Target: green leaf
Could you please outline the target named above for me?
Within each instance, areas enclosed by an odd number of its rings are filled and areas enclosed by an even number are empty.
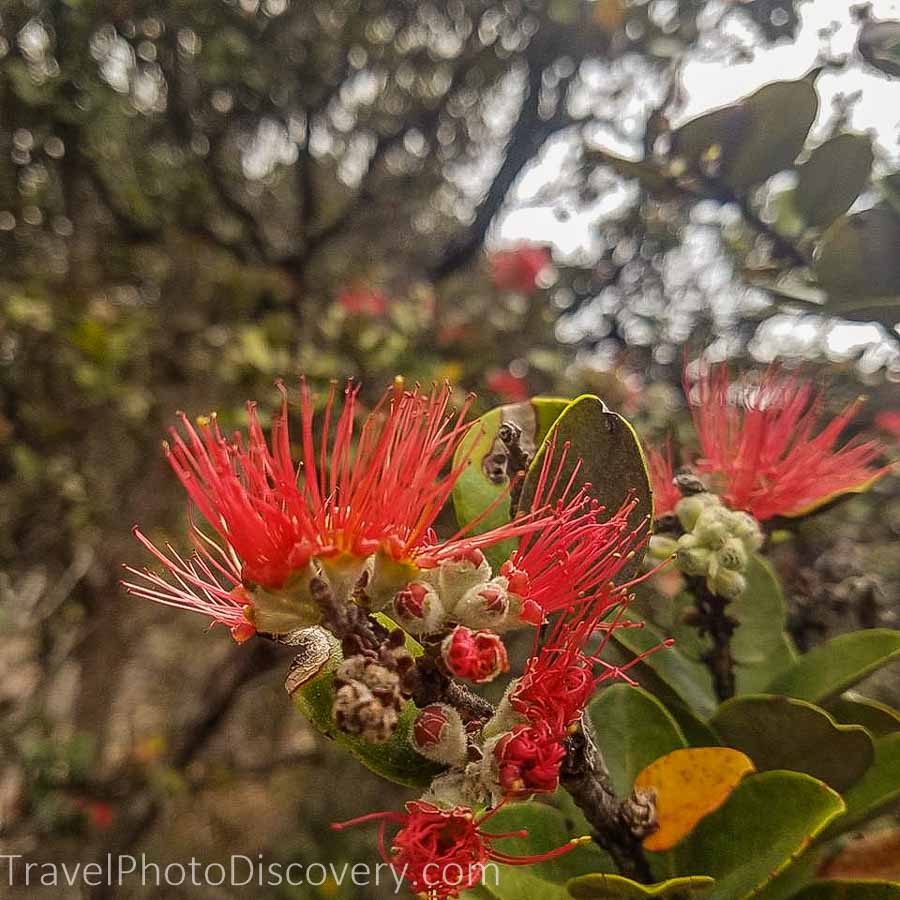
[[[807,161],[798,168],[798,182],[793,197],[795,207],[811,227],[822,227],[828,225],[850,208],[868,182],[874,158],[871,140],[867,135],[843,133],[832,138],[815,149]]]
[[[879,702],[852,692],[848,692],[827,702],[826,707],[836,720],[843,723],[861,725],[876,737],[882,736],[900,731],[900,713],[888,706]]]
[[[589,873],[614,871],[615,867],[609,856],[595,844],[591,843],[579,847],[554,860],[523,866],[492,865],[486,869],[482,886],[500,900],[568,900],[569,895],[564,885],[569,879]],[[564,815],[548,805],[532,802],[510,804],[495,814],[484,826],[484,831],[490,833],[504,833],[525,828],[528,832],[527,837],[508,838],[496,842],[495,847],[503,853],[518,857],[539,854],[552,850],[581,835],[568,832]]]
[[[334,671],[343,659],[339,643],[323,628],[306,629],[306,643],[298,646],[298,656],[286,679],[286,687],[295,707],[324,735],[346,750],[373,772],[390,781],[409,787],[426,788],[443,768],[417,753],[410,744],[409,735],[418,710],[411,700],[404,705],[397,728],[389,740],[377,745],[339,730],[332,715]],[[408,649],[418,655],[422,649],[408,637]]]
[[[792,898],[792,900],[900,900],[900,883],[893,882],[868,880],[856,881],[836,880],[832,881],[819,881],[806,887]]]
[[[820,704],[838,695],[870,674],[900,656],[900,630],[882,629],[869,629],[839,636],[801,656],[798,661],[774,678],[766,688],[766,693],[778,693]]]
[[[681,653],[677,645],[658,649],[629,671],[639,681],[667,705],[670,697],[680,701],[703,718],[709,717],[718,705],[709,671],[703,664]],[[644,623],[640,628],[618,628],[613,632],[611,644],[616,644],[624,649],[626,660],[660,645],[665,637],[652,625]],[[642,680],[647,669],[656,677],[646,684]]]
[[[687,741],[673,717],[658,700],[641,688],[621,683],[612,685],[601,692],[587,709],[596,733],[599,746],[609,771],[613,786],[618,794],[625,795],[630,791],[638,773],[655,760],[674,750],[687,747]]]
[[[843,795],[847,809],[845,815],[833,823],[825,835],[829,837],[856,827],[876,817],[900,802],[900,732],[876,739],[874,745],[874,762],[862,778]]]
[[[802,151],[808,134],[818,112],[818,96],[810,79],[802,79],[797,81],[774,82],[762,87],[743,102],[749,120],[746,135],[737,147],[733,158],[723,166],[723,179],[738,192],[743,192],[788,167]]]
[[[601,874],[590,874],[571,880],[568,884],[569,895],[577,900],[637,900],[644,898],[668,898],[668,900],[688,900],[692,897],[705,895],[714,884],[714,880],[705,876],[681,877],[654,884],[645,885],[617,875]]]
[[[557,417],[568,406],[569,401],[552,398],[536,398],[530,401],[502,406],[491,410],[476,420],[456,451],[453,463],[455,467],[468,458],[469,463],[460,475],[453,492],[454,509],[460,526],[464,526],[484,513],[493,504],[497,504],[472,530],[471,534],[478,534],[507,523],[511,517],[510,501],[502,498],[509,491],[509,480],[504,470],[491,473],[491,454],[503,454],[503,446],[497,439],[497,431],[504,421],[515,422],[522,430],[522,448],[533,455]],[[489,549],[486,554],[489,561],[496,569],[515,549],[515,542],[509,541]]]
[[[729,700],[719,708],[710,723],[722,738],[725,744],[744,751],[761,771],[783,769],[804,772],[828,784],[838,792],[843,792],[862,778],[874,761],[874,745],[867,731],[858,725],[838,725],[827,712],[805,701],[771,695],[750,695]]]
[[[829,297],[828,310],[835,314],[855,318],[854,313],[863,310],[869,314],[873,308],[882,310],[889,319],[900,307],[900,254],[895,253],[900,240],[900,219],[889,206],[878,206],[854,215],[839,217],[824,235],[814,267],[814,273]]]
[[[786,632],[786,606],[780,584],[771,565],[755,553],[750,559],[745,573],[747,588],[743,595],[729,605],[728,613],[740,622],[732,638],[731,648],[735,663],[736,690],[739,694],[760,691],[771,678],[771,673],[784,670],[795,661],[796,655],[792,644]]]
[[[600,501],[611,516],[632,496],[638,501],[631,518],[635,524],[652,517],[652,494],[645,457],[636,433],[626,419],[608,410],[600,399],[591,395],[584,395],[572,401],[556,420],[531,464],[521,492],[520,509],[527,509],[534,498],[544,458],[551,440],[557,440],[557,454],[561,454],[563,445],[568,442],[569,450],[560,480],[563,485],[580,461],[576,482],[580,484],[590,483],[592,495]],[[644,553],[640,551],[620,575],[620,580],[627,580],[638,571]]]
[[[706,900],[738,900],[752,896],[778,875],[844,808],[841,797],[824,784],[802,773],[775,771],[746,777],[720,808],[701,821],[690,835],[670,853],[676,855],[678,872],[704,872],[717,880]]]

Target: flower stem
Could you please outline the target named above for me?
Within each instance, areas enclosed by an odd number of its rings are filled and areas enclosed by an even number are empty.
[[[597,844],[609,853],[623,875],[643,883],[650,883],[654,879],[641,845],[642,838],[657,829],[656,810],[652,792],[636,791],[626,798],[619,798],[613,789],[609,774],[595,740],[589,720],[583,715],[580,729],[568,739],[568,754],[562,765],[560,783],[567,789],[594,829],[593,837]]]
[[[691,620],[701,635],[708,634],[713,646],[702,658],[711,673],[716,694],[721,703],[735,695],[734,661],[731,646],[731,639],[738,623],[726,611],[729,601],[711,592],[708,588],[704,579],[700,577],[688,578],[691,592],[695,599],[696,611]]]

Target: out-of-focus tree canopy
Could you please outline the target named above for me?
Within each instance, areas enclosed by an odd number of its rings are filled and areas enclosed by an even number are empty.
[[[682,75],[692,60],[714,60],[723,67],[797,38],[807,4],[785,0],[502,0],[8,0],[0,5],[0,561],[0,624],[12,636],[0,651],[0,702],[13,709],[0,757],[27,756],[27,764],[0,773],[0,807],[13,797],[23,834],[54,833],[98,804],[123,804],[117,832],[125,849],[140,841],[158,821],[161,793],[195,790],[210,773],[186,774],[239,700],[260,735],[252,754],[230,749],[227,764],[249,770],[309,748],[289,725],[258,720],[241,690],[275,659],[263,653],[238,663],[211,639],[210,658],[176,650],[193,623],[171,622],[119,594],[117,564],[139,556],[127,530],[136,517],[162,531],[182,512],[157,444],[179,407],[194,415],[216,407],[228,428],[242,420],[242,401],[255,396],[270,410],[275,378],[364,376],[369,400],[398,372],[427,381],[442,377],[504,401],[539,392],[597,390],[616,407],[634,404],[633,379],[609,379],[599,369],[613,364],[671,381],[689,339],[722,355],[773,355],[786,324],[818,335],[800,348],[818,355],[834,318],[878,323],[883,339],[865,358],[873,382],[899,365],[890,335],[898,315],[900,207],[894,122],[878,135],[860,134],[851,123],[853,73],[896,79],[891,26],[862,8],[851,25],[858,48],[832,53],[827,33],[805,76],[767,87],[725,109],[688,115]],[[506,223],[538,207],[583,223],[592,250],[563,255],[548,233],[528,233],[527,256],[498,257]],[[661,431],[673,406],[663,386],[642,403],[651,428]],[[820,93],[822,81],[848,78],[829,113]],[[178,747],[167,747],[159,735],[177,718],[186,721]],[[92,757],[78,739],[95,735]]]

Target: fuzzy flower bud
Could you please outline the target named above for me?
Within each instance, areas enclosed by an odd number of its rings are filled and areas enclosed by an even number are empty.
[[[489,682],[509,668],[506,649],[499,635],[489,631],[474,632],[463,626],[459,626],[443,640],[441,651],[443,660],[448,669],[454,676],[477,683]]]
[[[559,783],[559,769],[566,752],[561,740],[544,724],[530,725],[520,725],[499,739],[493,749],[493,755],[496,763],[499,782],[506,797],[519,797],[537,793],[547,793],[555,791]]]
[[[729,531],[742,542],[748,552],[753,552],[761,548],[764,541],[764,535],[758,522],[751,514],[741,511],[730,512],[729,521]]]
[[[501,576],[481,585],[477,585],[465,593],[454,610],[454,618],[462,624],[474,628],[497,628],[505,620],[510,609],[510,600],[507,588],[507,579]]]
[[[716,572],[711,571],[707,578],[707,586],[714,594],[730,601],[736,600],[743,594],[747,584],[744,576],[738,572],[728,569],[719,567]]]
[[[467,743],[465,728],[458,712],[452,707],[446,704],[432,704],[422,709],[415,719],[411,733],[413,746],[420,754],[433,761],[451,766],[459,764],[465,760]]]
[[[394,619],[410,634],[418,635],[435,631],[443,623],[445,618],[443,606],[438,595],[430,585],[416,580],[394,595],[393,606]]]
[[[658,560],[662,560],[671,556],[676,552],[678,545],[676,540],[664,535],[653,535],[649,541],[648,550],[649,555]]]
[[[692,532],[703,545],[712,550],[716,550],[722,547],[729,534],[729,524],[727,520],[727,511],[716,506],[703,511],[697,519]]]
[[[723,569],[741,572],[745,569],[747,562],[747,552],[742,541],[737,538],[733,537],[727,540],[721,549],[717,551],[716,556],[718,563]]]
[[[702,492],[681,499],[675,507],[675,513],[685,531],[692,531],[702,513],[709,508],[720,505],[720,500],[716,495],[708,492]]]
[[[693,534],[687,534],[678,539],[676,554],[676,564],[681,571],[688,575],[703,575],[707,573],[712,553],[707,547],[701,546],[699,539]]]
[[[462,552],[453,559],[443,561],[436,569],[427,573],[428,580],[434,585],[439,594],[446,613],[453,613],[457,605],[466,593],[473,588],[485,584],[491,577],[491,568],[481,551],[475,547]]]

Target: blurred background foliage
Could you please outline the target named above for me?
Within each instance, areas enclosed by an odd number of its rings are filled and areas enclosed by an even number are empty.
[[[805,19],[815,4],[780,0],[452,0],[440,4],[410,0],[5,0],[0,6],[0,617],[4,638],[0,651],[0,826],[10,852],[146,851],[162,859],[261,852],[283,859],[371,858],[368,836],[325,832],[326,821],[396,804],[400,795],[312,736],[290,709],[279,682],[288,660],[268,648],[234,649],[224,632],[205,636],[203,623],[126,599],[117,587],[118,564],[140,558],[128,532],[134,519],[180,540],[181,497],[159,454],[159,441],[179,407],[195,415],[215,407],[227,426],[242,424],[247,397],[272,409],[274,379],[364,377],[369,400],[398,372],[424,382],[444,378],[480,393],[481,408],[538,393],[597,392],[657,443],[684,426],[680,373],[685,352],[747,363],[783,358],[829,377],[836,406],[865,387],[871,398],[859,427],[876,427],[897,448],[900,191],[896,104],[868,131],[853,116],[869,92],[896,85],[900,25],[866,4],[816,30]],[[808,644],[845,627],[896,623],[900,506],[894,479],[816,524],[780,551],[799,641]],[[803,71],[703,116],[685,83],[693,65],[721,72],[779,48],[794,48]]]

